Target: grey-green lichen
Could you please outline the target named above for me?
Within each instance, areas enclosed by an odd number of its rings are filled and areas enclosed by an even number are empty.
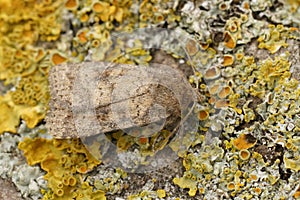
[[[127,175],[127,173],[120,169],[115,169],[108,167],[103,166],[99,166],[88,178],[90,182],[96,189],[105,191],[106,193],[111,195],[120,194],[121,192],[124,188],[124,183],[123,179],[126,179]]]
[[[47,182],[43,179],[44,173],[38,166],[28,166],[28,165],[21,154],[21,151],[17,147],[18,143],[23,140],[24,137],[35,137],[42,134],[47,131],[43,125],[32,129],[27,128],[25,123],[23,122],[18,130],[18,135],[13,135],[9,133],[5,133],[0,136],[1,143],[0,144],[0,174],[1,178],[7,179],[14,183],[16,188],[21,194],[24,199],[38,199],[42,198],[41,189],[46,189]]]
[[[35,12],[46,16],[43,21],[35,17],[21,21],[23,15],[1,15],[1,37],[8,33],[7,39],[1,39],[0,57],[3,64],[0,78],[16,86],[2,92],[7,97],[0,99],[2,130],[14,131],[19,122],[20,117],[34,126],[42,119],[46,109],[44,105],[48,97],[44,87],[48,71],[51,66],[64,62],[77,62],[93,60],[148,65],[152,58],[151,48],[163,50],[174,57],[178,63],[193,70],[188,80],[197,92],[199,101],[195,107],[199,120],[198,132],[186,133],[185,137],[170,146],[176,152],[179,142],[190,148],[186,151],[180,151],[178,163],[184,166],[175,166],[175,171],[171,172],[171,167],[159,175],[153,174],[157,180],[151,179],[149,174],[134,179],[132,174],[127,174],[121,170],[100,165],[95,169],[87,172],[85,167],[78,169],[84,173],[81,178],[87,181],[79,187],[91,195],[93,189],[100,191],[100,196],[104,198],[104,191],[109,198],[124,199],[266,199],[291,199],[300,197],[299,174],[300,166],[299,151],[300,145],[298,133],[300,128],[299,87],[299,46],[300,0],[276,0],[238,1],[234,0],[190,1],[85,1],[67,0],[63,5],[54,1],[53,6],[45,6],[49,1],[33,6]],[[44,130],[43,126],[28,130],[22,122],[17,135],[4,134],[0,136],[0,174],[2,178],[10,179],[26,199],[38,199],[42,197],[40,189],[47,190],[43,172],[38,165],[31,167],[26,164],[17,146],[26,137],[52,139],[46,134],[41,134]],[[154,154],[146,148],[148,140],[144,139],[138,141],[125,135],[115,134],[111,136],[121,150],[135,148],[131,154],[118,154],[125,168],[136,168],[136,161],[141,162],[145,157]],[[35,93],[28,95],[28,104],[32,106],[39,102],[43,104],[33,109],[15,105],[15,103],[24,104],[22,94],[35,85],[36,81],[41,81],[43,96],[37,94],[42,90],[37,86]],[[151,38],[145,29],[137,28],[153,28],[161,32]],[[53,191],[48,189],[43,198],[53,198]],[[11,8],[9,1],[2,1],[0,7]],[[33,80],[27,77],[33,70],[37,72]],[[135,187],[130,186],[140,178],[143,182]],[[57,181],[49,172],[48,178]],[[31,83],[25,87],[20,83],[27,82]],[[32,26],[32,20],[41,26]],[[32,115],[32,111],[38,111],[37,115]],[[120,32],[125,33],[124,41]],[[171,177],[162,176],[169,173]],[[36,42],[39,46],[32,47]],[[14,99],[7,98],[10,94]]]
[[[192,2],[187,2],[183,8],[183,24],[189,24],[186,29],[198,36],[198,41],[215,47],[218,52],[206,67],[211,65],[215,67],[205,71],[203,77],[192,76],[190,81],[195,83],[203,93],[208,92],[208,102],[214,104],[214,108],[208,104],[199,104],[200,129],[206,131],[206,138],[200,144],[200,149],[190,148],[190,152],[183,156],[183,164],[186,170],[183,176],[174,178],[174,183],[183,188],[188,188],[190,196],[205,199],[223,198],[246,199],[286,199],[296,197],[298,188],[298,152],[297,139],[298,126],[294,124],[298,120],[299,106],[299,81],[292,77],[291,69],[296,67],[292,57],[287,51],[290,47],[286,41],[292,39],[299,45],[299,32],[297,23],[290,22],[288,25],[296,27],[280,25],[270,25],[265,21],[261,20],[262,11],[271,9],[275,2],[271,1],[245,1],[241,2],[227,1],[213,1],[209,3],[205,1],[196,5]],[[214,109],[220,109],[218,102],[226,95],[226,87],[232,88],[228,92],[228,104],[221,107],[221,111],[215,112]],[[245,49],[254,43],[256,49],[266,49],[258,54]],[[210,133],[212,136],[221,135],[226,139],[206,140]],[[259,60],[256,57],[262,58],[260,54],[269,54],[276,54]],[[286,3],[284,12],[288,13],[289,7]],[[216,32],[222,35],[217,42]],[[195,65],[197,70],[201,71],[201,65]],[[233,17],[228,17],[229,12],[234,12]]]

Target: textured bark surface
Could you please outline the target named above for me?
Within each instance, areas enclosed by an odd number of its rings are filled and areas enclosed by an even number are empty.
[[[1,184],[0,191],[0,199],[5,200],[21,200],[21,194],[18,192],[13,184],[13,183],[10,182],[1,178],[0,179],[0,186]]]

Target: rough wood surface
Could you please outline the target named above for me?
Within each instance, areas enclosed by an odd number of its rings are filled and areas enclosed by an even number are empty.
[[[79,64],[65,64],[53,67],[50,72],[49,76],[50,92],[51,98],[49,106],[50,108],[46,118],[46,123],[51,134],[57,138],[66,138],[87,136],[95,134],[108,132],[120,129],[126,129],[145,126],[153,122],[165,122],[163,125],[170,128],[174,127],[175,123],[180,119],[180,108],[178,96],[173,93],[181,93],[186,89],[176,85],[173,88],[174,81],[179,82],[184,81],[185,77],[176,77],[172,72],[162,71],[159,66],[150,66],[149,69],[155,69],[159,75],[160,71],[164,80],[167,76],[170,80],[170,85],[161,84],[159,79],[160,75],[151,77],[151,73],[141,70],[142,66],[124,65],[116,64],[110,67],[102,66],[107,64],[99,62],[88,62]],[[92,125],[84,122],[92,121],[94,116],[98,124],[93,124],[101,129],[97,132],[87,131],[83,133],[85,127],[90,130]],[[107,69],[97,71],[97,70],[85,72],[84,69],[92,65]],[[78,127],[83,127],[78,133]],[[182,105],[186,107],[189,105]],[[90,117],[92,119],[85,119]]]
[[[0,193],[0,199],[5,200],[22,200],[20,192],[17,191],[15,187],[11,182],[7,180],[2,180],[4,179],[0,178],[0,186],[1,184]]]

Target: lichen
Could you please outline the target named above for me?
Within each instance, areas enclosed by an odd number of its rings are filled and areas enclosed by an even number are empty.
[[[300,197],[299,176],[299,143],[298,133],[300,129],[299,111],[299,77],[297,73],[300,14],[299,0],[221,1],[217,0],[207,1],[135,1],[106,0],[100,1],[80,1],[76,0],[56,1],[0,1],[0,79],[5,88],[0,95],[0,158],[1,177],[12,180],[24,198],[42,199],[41,188],[45,199],[105,199],[108,194],[131,199],[186,199],[190,198],[205,199],[287,199]],[[176,59],[176,65],[185,64],[183,72],[188,67],[192,72],[188,77],[198,96],[198,101],[194,111],[199,118],[199,129],[195,132],[187,133],[181,138],[170,145],[172,150],[178,153],[183,166],[183,174],[175,173],[171,188],[156,186],[149,180],[133,192],[125,192],[128,187],[124,182],[131,183],[125,172],[120,169],[109,170],[92,157],[91,153],[100,158],[99,143],[95,141],[90,147],[88,152],[80,140],[57,140],[46,134],[44,128],[39,126],[46,114],[49,100],[48,83],[48,73],[51,67],[65,62],[102,61],[147,65],[153,60],[153,47],[164,51]],[[153,156],[156,151],[166,147],[173,133],[169,130],[164,130],[149,137],[137,138],[118,131],[106,135],[118,148],[118,158],[126,166],[137,166],[133,161],[142,161],[145,157]],[[142,31],[135,32],[136,28],[146,28],[177,30],[163,38],[166,31],[150,37]],[[23,151],[28,163],[21,159],[19,148]],[[133,149],[135,149],[128,157],[123,153]],[[185,150],[179,150],[180,143],[185,145]],[[133,36],[126,41],[126,36]]]
[[[288,28],[281,25],[273,26],[275,25],[269,25],[269,28],[271,29],[266,29],[264,33],[258,38],[259,45],[258,46],[259,48],[263,48],[267,49],[273,54],[278,51],[281,47],[287,47],[288,45],[285,41],[293,36],[289,33],[298,29],[294,28]]]
[[[102,190],[94,191],[87,181],[82,180],[82,175],[93,169],[96,165],[100,164],[100,161],[96,160],[85,148],[83,144],[78,140],[52,140],[41,138],[34,138],[36,139],[26,138],[18,144],[19,149],[23,150],[28,163],[30,165],[40,164],[41,168],[48,173],[43,178],[48,181],[48,190],[43,192],[44,194],[44,199],[66,199],[73,198],[77,199],[84,198],[105,199],[105,194]],[[34,153],[38,150],[39,154]]]
[[[0,133],[7,131],[16,133],[16,128],[19,124],[20,119],[25,120],[28,126],[33,128],[45,117],[49,95],[47,91],[47,73],[51,65],[47,60],[49,60],[49,52],[45,52],[43,48],[39,48],[36,44],[38,41],[43,42],[50,42],[58,40],[61,30],[61,18],[60,13],[62,5],[60,1],[48,2],[42,2],[36,3],[31,1],[27,2],[19,1],[14,2],[10,1],[5,1],[1,3],[1,13],[0,22],[1,26],[0,35],[0,78],[6,85],[11,84],[15,86],[15,90],[11,90],[1,97],[1,112],[7,112],[0,115],[8,115],[5,120],[1,120],[1,128]]]
[[[145,184],[140,192],[136,194],[129,195],[127,199],[130,200],[137,200],[141,199],[145,200],[156,199],[165,199],[166,195],[166,193],[164,189],[158,189],[156,190],[155,191],[153,182],[155,182],[155,180],[154,179],[150,180]]]
[[[6,132],[0,136],[1,143],[0,144],[0,154],[1,160],[0,164],[1,172],[0,174],[1,178],[11,180],[15,187],[19,191],[23,198],[28,199],[38,199],[42,198],[41,189],[46,189],[47,187],[46,181],[43,179],[44,173],[39,167],[35,166],[29,166],[21,155],[20,151],[17,147],[18,143],[25,137],[35,137],[38,135],[42,135],[45,131],[44,126],[40,126],[35,128],[31,130],[26,127],[26,124],[22,123],[20,127],[17,131],[20,135],[13,135]]]
[[[288,169],[293,170],[292,176],[297,174],[298,157],[294,153],[297,149],[290,139],[286,146],[291,150],[283,154],[284,141],[296,134],[294,121],[298,108],[297,103],[299,82],[291,77],[291,60],[290,53],[284,52],[283,48],[289,49],[286,40],[298,38],[296,28],[292,28],[281,25],[273,26],[253,18],[253,13],[246,11],[251,8],[246,1],[240,4],[220,3],[218,7],[211,7],[205,2],[200,4],[203,8],[191,7],[192,3],[187,3],[185,9],[189,11],[185,15],[198,18],[206,12],[212,15],[223,14],[224,9],[230,12],[229,6],[239,7],[244,13],[237,17],[232,17],[217,22],[220,28],[210,27],[218,31],[223,31],[223,43],[215,43],[215,48],[224,54],[217,55],[218,60],[207,67],[202,79],[197,79],[195,75],[191,77],[190,82],[199,85],[199,90],[207,96],[208,103],[213,104],[215,109],[221,109],[218,116],[213,108],[202,103],[199,110],[199,119],[205,119],[205,123],[200,121],[200,130],[206,131],[206,139],[210,135],[220,134],[228,139],[222,141],[223,145],[227,150],[221,160],[213,162],[208,158],[198,163],[205,164],[209,162],[210,166],[227,166],[222,174],[217,168],[206,176],[200,176],[198,164],[186,164],[195,162],[203,156],[207,144],[202,144],[200,150],[190,149],[192,153],[183,155],[185,170],[183,177],[176,177],[173,182],[183,188],[189,188],[189,196],[196,196],[200,198],[228,198],[232,197],[239,198],[269,198],[276,195],[276,190],[265,188],[282,188],[286,179],[282,180],[282,174],[287,174]],[[258,36],[258,44],[253,43],[256,49],[264,48],[277,56],[257,60],[257,54],[246,55],[251,51],[244,52],[242,48],[238,48],[236,44],[246,44]],[[272,2],[257,1],[258,5],[251,4],[256,12],[266,9],[271,6]],[[201,33],[200,43],[214,37],[214,32],[204,32],[210,29],[198,30],[197,34]],[[194,19],[188,29],[208,26],[200,24],[201,20]],[[225,106],[220,106],[220,100],[228,95],[229,104]],[[277,195],[287,198],[292,187]],[[258,27],[266,27],[265,31],[270,35],[266,38],[266,33],[260,33]],[[210,142],[210,148],[219,148],[218,142]],[[264,172],[260,171],[264,165],[268,171]],[[215,184],[218,192],[212,193]],[[255,164],[258,170],[250,170]],[[256,181],[263,181],[264,185],[259,185]],[[257,23],[251,28],[246,27],[253,23]],[[216,73],[219,66],[222,67],[219,73]],[[209,112],[209,118],[206,119],[206,112]],[[280,30],[275,38],[277,29]],[[212,176],[212,183],[208,182]],[[279,50],[282,54],[276,54]],[[234,53],[235,57],[228,53]],[[292,105],[291,109],[288,105]]]

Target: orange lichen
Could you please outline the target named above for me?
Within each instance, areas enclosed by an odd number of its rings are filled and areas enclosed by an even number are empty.
[[[261,193],[261,189],[259,187],[255,187],[257,188],[254,188],[255,193],[260,194]]]
[[[80,16],[80,21],[83,22],[83,23],[88,21],[89,19],[89,18],[88,14],[85,13]]]
[[[293,31],[299,31],[299,28],[295,27],[291,27],[288,29],[292,32]]]
[[[297,199],[298,198],[300,198],[300,188],[299,186],[297,190],[294,194],[293,197]]]
[[[37,52],[37,56],[36,54],[35,61],[37,62],[41,60],[42,58],[43,60],[43,58],[46,54],[44,50],[42,49],[38,49]]]
[[[231,88],[228,86],[224,86],[226,87],[222,87],[222,88],[218,94],[218,97],[224,99],[222,98],[226,98],[230,93],[231,92]]]
[[[231,27],[228,27],[231,33],[232,32],[233,33],[237,31],[238,30],[238,26],[237,23],[233,23],[229,26]]]
[[[65,7],[70,10],[75,10],[77,8],[78,4],[77,0],[67,0],[66,4],[65,2]]]
[[[230,32],[226,31],[225,30],[224,37],[224,42],[225,46],[231,49],[233,49],[236,45],[236,41],[233,37]]]
[[[57,65],[62,63],[66,61],[68,59],[66,58],[60,54],[59,53],[55,53],[53,54],[51,59],[54,65]]]
[[[228,183],[227,186],[228,190],[234,190],[235,188],[235,184],[232,182]]]
[[[204,77],[206,79],[210,79],[208,80],[218,78],[220,76],[220,72],[219,68],[215,67],[213,67],[209,69],[205,72]]]
[[[288,149],[292,149],[294,147],[293,143],[292,143],[288,141],[287,143],[286,141],[285,147]]]
[[[210,44],[208,43],[200,43],[200,46],[202,50],[207,50]]]
[[[222,3],[218,6],[220,10],[224,11],[224,10],[228,9],[228,8],[227,4],[223,2],[224,3]]]
[[[28,107],[24,108],[23,106],[16,106],[16,110],[20,115],[20,117],[26,121],[28,127],[30,128],[34,128],[40,121],[44,119],[46,112],[46,107],[43,105],[37,105],[32,107]]]
[[[142,144],[147,144],[148,142],[148,138],[142,137],[140,139],[139,137],[139,142]]]
[[[236,53],[235,55],[237,60],[242,60],[244,56],[244,54],[242,53]]]
[[[126,6],[120,7],[118,1],[113,1],[111,2],[112,4],[105,2],[102,1],[98,2],[94,2],[92,6],[92,9],[95,13],[94,19],[97,23],[100,20],[104,22],[116,20],[118,22],[122,22],[124,17],[127,13],[128,5]]]
[[[229,66],[233,64],[234,62],[234,56],[230,55],[224,55],[223,58],[223,64],[222,62],[223,66]]]
[[[248,21],[248,15],[244,14],[241,14],[240,17],[242,23],[244,23]]]
[[[106,10],[107,8],[108,10],[109,4],[110,3],[102,2],[95,2],[92,7],[95,12],[100,13]]]
[[[249,151],[245,149],[242,149],[241,151],[240,149],[239,156],[242,160],[246,160],[250,158],[250,154],[251,155]]]
[[[78,37],[80,42],[82,43],[86,43],[88,40],[86,36],[86,31],[79,31],[77,35],[77,37]]]
[[[209,89],[209,93],[211,94],[215,94],[219,91],[220,85],[219,84],[216,84],[212,85]]]
[[[229,105],[229,101],[224,99],[219,99],[221,100],[217,100],[215,103],[215,108],[222,108],[230,106]]]
[[[158,189],[157,192],[157,196],[160,198],[165,198],[166,197],[166,193],[165,190],[161,189]]]
[[[3,133],[4,131],[8,131],[16,134],[16,128],[19,123],[20,118],[25,119],[26,123],[29,128],[33,128],[45,117],[46,111],[46,105],[42,103],[30,103],[34,99],[29,99],[27,93],[23,93],[18,94],[18,99],[14,98],[14,96],[18,90],[15,92],[7,92],[4,96],[0,96],[0,115],[3,120],[0,120],[0,126],[1,124],[0,133]],[[43,94],[39,95],[42,99]],[[20,94],[24,94],[22,98]],[[32,91],[33,94],[38,95]]]
[[[92,47],[96,48],[99,47],[99,46],[101,42],[97,39],[96,39],[92,41]]]
[[[241,134],[238,138],[234,139],[233,142],[234,147],[238,149],[238,150],[242,150],[251,148],[252,147],[256,144],[256,140],[254,141],[250,141],[248,135],[246,134]]]
[[[193,56],[194,55],[198,52],[198,48],[197,44],[194,40],[190,39],[189,39],[186,44],[186,49],[189,55]]]
[[[214,97],[209,98],[209,101],[208,101],[210,104],[214,104],[215,103],[217,99]]]
[[[257,181],[258,179],[257,175],[253,174],[250,174],[249,179],[249,180],[253,181]]]
[[[154,20],[155,23],[159,23],[163,21],[165,18],[162,14],[159,13],[155,15]]]
[[[199,187],[199,192],[200,194],[204,194],[205,192],[205,188],[201,187],[200,189]]]
[[[250,9],[250,5],[249,2],[245,1],[247,2],[243,2],[242,5],[242,7],[248,10]]]
[[[117,144],[118,150],[121,151],[126,150],[130,147],[131,147],[134,142],[130,136],[129,135],[126,135],[122,136],[118,139]],[[136,134],[139,135],[140,133],[139,134],[138,130]]]
[[[297,11],[300,6],[300,1],[298,0],[288,0],[286,1],[290,4],[291,8],[290,9],[292,13],[297,12]]]
[[[198,112],[198,119],[201,120],[206,120],[209,116],[209,114],[206,110],[202,110]]]

